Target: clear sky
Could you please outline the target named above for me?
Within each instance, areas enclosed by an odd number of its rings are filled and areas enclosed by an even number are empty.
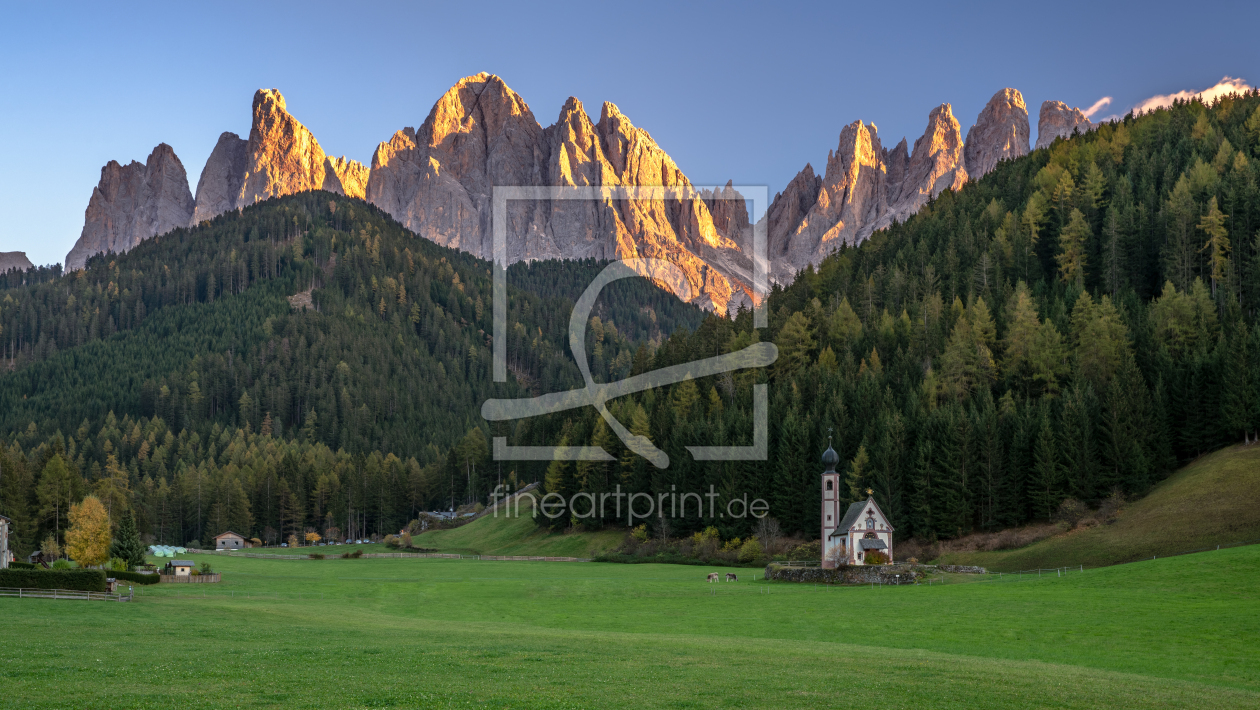
[[[252,93],[259,87],[280,88],[292,114],[311,129],[327,153],[369,162],[375,146],[403,126],[419,126],[437,98],[459,78],[482,71],[497,73],[526,100],[544,127],[554,122],[567,96],[577,96],[597,120],[600,103],[611,100],[657,140],[695,184],[760,184],[778,192],[808,161],[821,170],[842,126],[857,119],[877,123],[884,146],[922,135],[930,108],[949,101],[965,132],[994,91],[1010,85],[1024,93],[1034,128],[1040,102],[1053,98],[1086,109],[1105,96],[1113,97],[1094,117],[1124,112],[1151,96],[1212,87],[1226,75],[1260,85],[1260,51],[1256,50],[1260,8],[1256,3],[991,3],[692,3],[678,1],[560,4],[538,2],[407,4],[340,2],[191,4],[6,4],[0,57],[0,126],[6,168],[0,172],[0,251],[25,250],[35,263],[61,262],[82,229],[84,209],[106,161],[143,161],[158,142],[169,142],[183,162],[194,190],[204,162],[222,130],[248,135]]]

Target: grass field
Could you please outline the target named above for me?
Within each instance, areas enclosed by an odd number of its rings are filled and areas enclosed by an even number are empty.
[[[162,585],[140,588],[131,604],[0,598],[6,630],[0,643],[0,706],[101,708],[174,706],[287,708],[502,707],[868,707],[895,708],[1260,707],[1260,547],[1247,547],[1037,579],[1027,577],[910,587],[822,588],[751,580],[744,569],[739,583],[706,584],[704,567],[418,559],[294,561],[215,557],[225,581],[216,585]]]
[[[532,510],[527,499],[520,507],[520,517],[487,515],[458,528],[426,532],[413,538],[413,545],[451,553],[517,556],[589,557],[617,546],[624,537],[625,529],[614,529],[595,532],[567,534],[540,531],[529,514]]]
[[[1235,446],[1206,455],[1183,468],[1157,486],[1150,494],[1128,506],[1113,524],[1078,530],[1015,550],[946,554],[936,561],[943,563],[983,565],[992,570],[1014,570],[1083,565],[1094,567],[1181,553],[1187,551],[1260,539],[1260,446]]]

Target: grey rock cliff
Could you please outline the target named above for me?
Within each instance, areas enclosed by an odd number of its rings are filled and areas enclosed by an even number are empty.
[[[134,161],[124,167],[114,160],[102,167],[100,183],[94,190],[85,214],[85,224],[80,237],[66,258],[65,272],[82,269],[89,257],[106,252],[125,253],[144,240],[189,224],[194,210],[194,204],[183,165],[170,146],[163,143],[154,148],[144,165]]]
[[[1005,88],[995,94],[981,112],[967,134],[964,150],[965,163],[969,178],[977,179],[991,171],[1002,160],[1020,157],[1029,153],[1030,129],[1026,105],[1020,92],[1012,88]]]
[[[14,251],[12,252],[0,252],[0,274],[16,269],[20,271],[24,271],[33,267],[33,265],[27,257],[24,251]]]
[[[210,219],[222,213],[235,209],[248,166],[248,141],[240,138],[235,133],[224,132],[220,136],[202,171],[197,187],[195,208],[191,226]]]
[[[1077,131],[1083,133],[1089,131],[1093,126],[1089,119],[1081,112],[1079,108],[1071,107],[1060,101],[1044,101],[1040,109],[1038,127],[1038,137],[1034,148],[1039,149],[1049,146],[1057,138],[1067,138]]]

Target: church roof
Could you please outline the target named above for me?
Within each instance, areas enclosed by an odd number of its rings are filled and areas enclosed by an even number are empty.
[[[841,532],[846,533],[860,517],[866,505],[866,501],[858,501],[851,504],[837,527],[837,532]]]

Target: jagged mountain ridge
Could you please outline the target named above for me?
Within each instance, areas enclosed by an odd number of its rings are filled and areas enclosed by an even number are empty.
[[[509,204],[508,260],[650,257],[670,261],[683,272],[644,273],[685,299],[722,314],[751,301],[751,226],[746,204],[730,183],[718,190],[697,189],[647,131],[633,125],[614,103],[604,102],[598,121],[592,121],[579,100],[570,96],[552,126],[542,127],[525,101],[495,75],[484,73],[461,79],[437,101],[419,129],[403,128],[376,148],[371,166],[327,155],[312,133],[288,112],[284,98],[277,89],[260,89],[253,98],[250,139],[223,132],[202,171],[194,199],[184,199],[188,181],[170,146],[159,145],[157,167],[107,165],[86,214],[84,232],[67,259],[67,270],[78,268],[93,254],[126,251],[141,240],[266,199],[318,188],[368,200],[423,237],[489,259],[491,251],[491,203],[494,186],[667,186],[683,189],[685,197],[667,201],[514,201]],[[999,161],[1028,153],[1028,117],[1022,94],[1010,88],[995,93],[964,141],[949,103],[931,111],[926,130],[910,150],[905,138],[889,152],[881,145],[875,125],[856,121],[844,127],[820,177],[809,163],[773,200],[766,214],[772,278],[787,282],[798,269],[817,262],[841,244],[858,244],[878,229],[907,218],[945,189],[955,189],[991,170]],[[1082,123],[1060,102],[1046,102],[1040,114],[1042,136],[1068,135]],[[160,185],[150,186],[149,172],[161,175]]]

